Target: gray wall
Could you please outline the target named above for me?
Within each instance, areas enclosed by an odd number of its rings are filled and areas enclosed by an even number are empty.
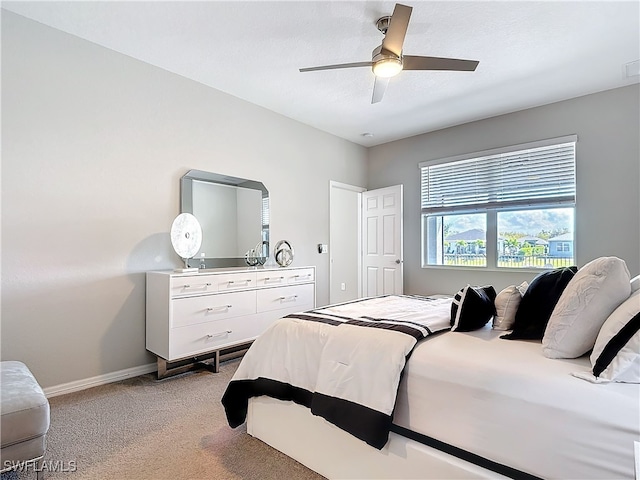
[[[596,257],[614,255],[625,260],[632,275],[640,274],[640,153],[639,149],[640,127],[640,88],[638,84],[458,126],[374,147],[369,150],[369,174],[368,185],[369,189],[398,184],[404,184],[404,268],[405,293],[453,293],[467,284],[493,284],[496,289],[533,278],[536,274],[521,272],[511,273],[480,270],[452,270],[433,268],[421,268],[420,251],[420,189],[418,162],[571,134],[578,134],[577,150],[576,253],[579,267]]]
[[[317,266],[317,304],[328,303],[328,255],[317,254],[317,243],[328,243],[329,180],[366,185],[366,149],[202,85],[16,15],[2,11],[2,358],[25,361],[45,388],[143,365],[155,361],[145,350],[145,271],[178,267],[182,264],[171,248],[168,230],[179,211],[179,178],[191,168],[262,181],[271,192],[271,240],[288,239],[296,250],[294,265]]]

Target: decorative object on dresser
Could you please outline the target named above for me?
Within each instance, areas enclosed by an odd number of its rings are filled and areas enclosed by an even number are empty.
[[[280,240],[276,245],[274,249],[274,254],[276,261],[281,267],[285,267],[290,265],[293,261],[294,257],[294,251],[290,243],[286,240]]]
[[[245,254],[245,263],[249,266],[254,266],[263,265],[267,259],[264,255],[264,244],[267,242],[262,242],[257,244],[254,248],[248,250]],[[267,245],[267,252],[268,250],[268,243]]]
[[[189,213],[182,213],[175,218],[172,224],[170,234],[172,245],[175,251],[184,261],[186,267],[174,270],[182,273],[198,271],[198,268],[193,267],[189,267],[189,261],[198,251],[202,243],[202,228],[196,217]]]
[[[250,268],[242,267],[211,269],[194,273],[178,273],[170,271],[147,272],[146,295],[146,348],[157,356],[159,378],[179,373],[201,366],[217,373],[221,357],[237,354],[244,351],[252,341],[276,320],[288,314],[315,308],[315,267],[263,268]]]

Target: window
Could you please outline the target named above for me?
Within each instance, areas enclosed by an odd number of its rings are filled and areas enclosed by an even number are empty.
[[[556,252],[569,252],[569,242],[556,242],[552,240],[562,235],[572,235],[574,220],[574,208],[548,208],[497,212],[498,235],[497,248],[497,267],[526,268],[547,268],[573,265],[571,256],[563,255],[554,255],[554,243]]]
[[[426,236],[429,241],[428,250],[429,256],[429,264],[444,265],[473,266],[486,266],[486,214],[460,214],[458,215],[443,215],[427,217],[425,223],[427,229]]]
[[[551,140],[429,162],[421,162],[422,262],[423,267],[434,265],[466,267],[517,268],[549,268],[572,265],[574,248],[575,170],[575,136]]]

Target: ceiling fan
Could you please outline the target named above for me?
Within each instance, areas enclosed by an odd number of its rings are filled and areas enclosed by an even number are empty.
[[[300,72],[306,72],[324,70],[360,67],[371,67],[375,76],[375,80],[371,104],[381,102],[390,78],[405,70],[439,70],[462,71],[475,71],[480,61],[435,57],[403,55],[402,49],[412,11],[412,7],[400,4],[396,4],[392,15],[380,18],[376,23],[378,30],[385,35],[381,45],[375,48],[372,53],[372,60],[368,61],[303,68],[299,69]]]

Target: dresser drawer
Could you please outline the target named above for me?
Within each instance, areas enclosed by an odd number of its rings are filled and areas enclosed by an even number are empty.
[[[170,328],[179,327],[220,320],[241,316],[248,315],[256,313],[256,291],[244,291],[224,294],[215,294],[173,299],[172,304],[173,313]]]
[[[311,282],[315,281],[313,268],[303,269],[299,269],[287,271],[284,275],[285,275],[287,285],[288,284],[295,284],[300,283]]]
[[[294,309],[299,306],[298,310],[310,309],[314,307],[314,284],[306,284],[304,285],[290,286],[261,289],[257,291],[257,312],[263,312],[282,309]]]
[[[261,271],[257,272],[256,277],[256,286],[261,287],[276,287],[282,285],[286,285],[288,281],[287,277],[284,272],[275,270],[273,271]]]
[[[242,343],[253,339],[250,319],[236,318],[222,320],[195,325],[184,326],[172,329],[170,335],[169,358],[165,359],[171,361],[196,355],[200,353],[211,351],[230,345]]]
[[[171,278],[170,283],[170,296],[173,298],[194,295],[200,295],[205,293],[218,291],[213,282],[212,276],[205,276],[199,275],[197,276],[183,276]]]
[[[276,270],[258,271],[256,275],[257,275],[256,285],[259,287],[275,287],[281,285],[290,285],[300,283],[314,282],[314,268],[304,268],[306,269],[282,270]]]
[[[237,272],[239,273],[222,274],[214,276],[213,288],[219,292],[239,290],[240,289],[244,289],[255,288],[256,284],[256,272]]]

